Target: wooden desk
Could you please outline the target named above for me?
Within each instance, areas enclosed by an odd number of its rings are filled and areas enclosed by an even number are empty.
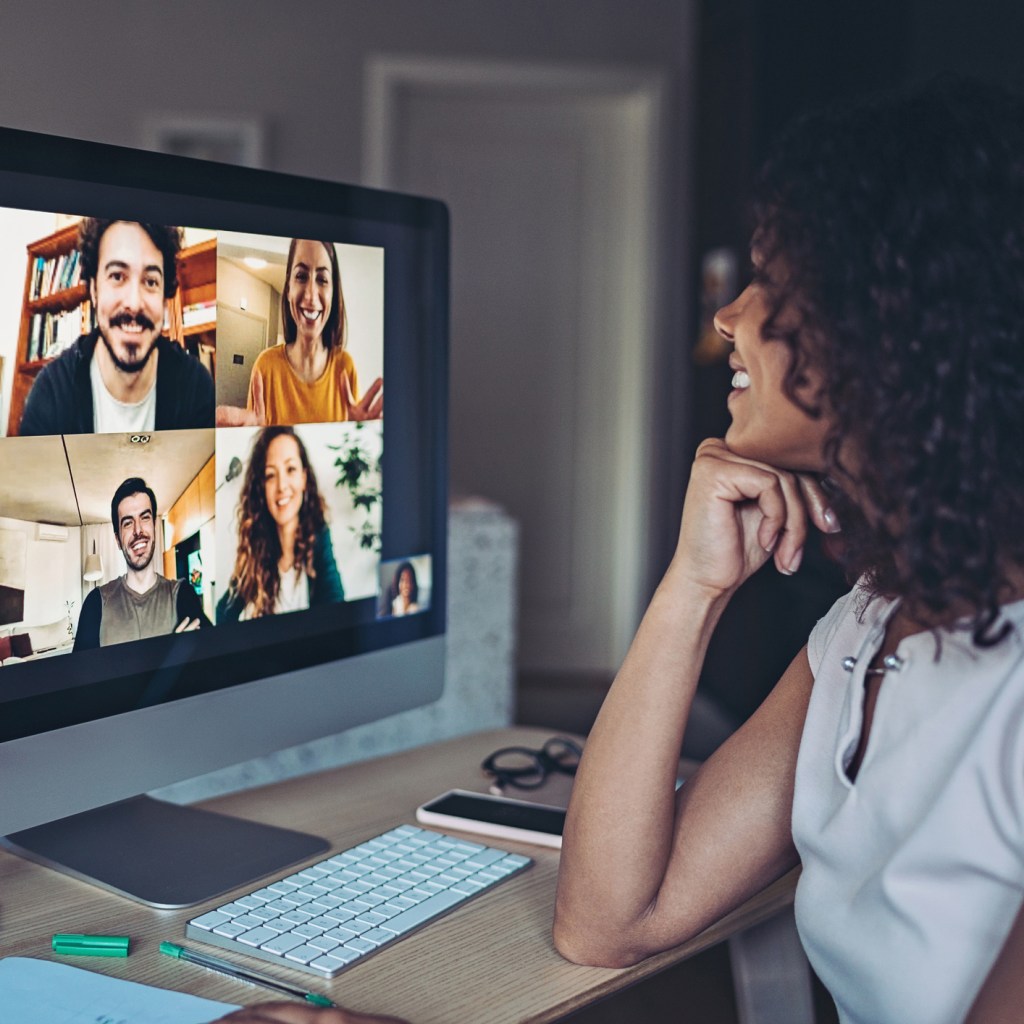
[[[253,960],[251,966],[328,995],[349,1008],[401,1015],[418,1024],[465,1024],[469,1022],[553,1021],[730,937],[734,933],[770,917],[791,902],[795,875],[786,876],[694,940],[631,968],[619,970],[574,966],[555,952],[550,933],[559,852],[522,844],[499,842],[502,847],[534,857],[534,867],[329,982]],[[239,1004],[262,1002],[272,994],[158,954],[160,940],[182,941],[185,920],[207,908],[166,912],[149,909],[0,851],[0,955],[57,959],[106,974]],[[324,835],[337,848],[348,847],[401,823],[413,823],[417,805],[451,787],[487,790],[478,764],[492,750],[514,743],[540,747],[550,730],[518,728],[485,732],[387,757],[208,801],[204,806],[231,814]],[[54,957],[49,944],[54,932],[129,934],[133,942],[128,960]]]

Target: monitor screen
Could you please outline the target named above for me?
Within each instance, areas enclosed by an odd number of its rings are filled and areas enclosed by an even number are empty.
[[[19,132],[0,131],[0,700],[0,834],[18,830],[437,699],[442,685],[446,594],[446,422],[448,273],[448,213],[438,201]]]

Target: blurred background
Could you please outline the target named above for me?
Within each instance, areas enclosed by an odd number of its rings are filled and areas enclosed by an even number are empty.
[[[62,0],[6,0],[0,35],[0,124],[128,146],[150,146],[321,178],[399,188],[444,198],[452,213],[452,483],[455,494],[482,496],[501,505],[519,525],[517,641],[518,719],[585,731],[672,551],[690,457],[697,440],[725,430],[729,371],[706,326],[710,311],[744,283],[747,235],[745,196],[767,141],[797,110],[953,70],[1023,86],[1024,7],[1006,1],[899,0],[848,2],[721,0],[313,0],[295,6],[275,0],[139,0],[94,6]],[[731,609],[705,667],[700,732],[689,737],[690,752],[702,755],[751,711],[802,643],[811,625],[843,585],[825,559],[815,552],[792,580],[767,572],[751,581]]]

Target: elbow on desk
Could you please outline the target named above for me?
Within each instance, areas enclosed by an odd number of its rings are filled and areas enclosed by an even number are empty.
[[[611,925],[606,921],[594,924],[575,924],[570,920],[571,916],[556,908],[552,930],[552,938],[556,950],[565,959],[577,965],[616,968],[634,966],[652,953],[630,942],[627,934]]]

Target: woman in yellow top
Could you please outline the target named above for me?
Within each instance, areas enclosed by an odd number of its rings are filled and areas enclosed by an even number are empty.
[[[282,310],[285,344],[272,346],[261,353],[253,366],[247,403],[248,421],[268,425],[381,419],[383,411],[382,379],[378,377],[360,399],[355,365],[347,349],[347,318],[336,251],[333,243],[294,238],[289,247]]]

